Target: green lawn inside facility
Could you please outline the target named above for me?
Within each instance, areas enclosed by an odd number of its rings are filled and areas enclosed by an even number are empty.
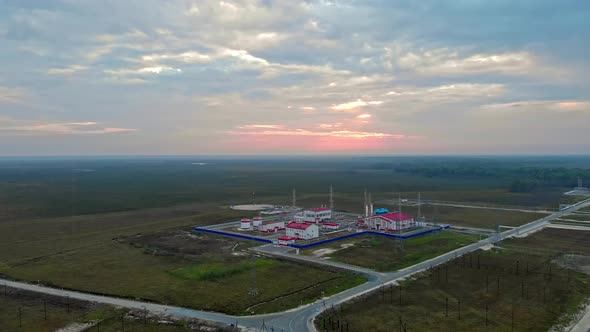
[[[362,236],[345,241],[332,243],[328,245],[304,250],[302,254],[311,255],[324,255],[332,260],[381,271],[392,271],[413,265],[447,252],[475,242],[479,240],[479,236],[458,233],[450,231],[441,231],[410,239],[405,240],[376,235],[370,235]]]

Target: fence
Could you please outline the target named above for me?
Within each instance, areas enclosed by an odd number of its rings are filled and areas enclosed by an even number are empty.
[[[214,234],[226,236],[234,237],[242,239],[251,240],[266,243],[273,243],[273,241],[268,239],[253,236],[247,235],[238,234],[230,232],[221,231],[209,229],[201,227],[195,227],[194,230],[197,231]]]
[[[365,231],[359,232],[325,240],[302,245],[292,244],[288,246],[299,249],[305,249],[313,247],[322,245],[333,242],[369,234],[387,237],[394,238],[402,239],[404,240],[440,231],[444,229],[450,228],[450,226],[446,225],[431,229],[425,230],[421,232],[414,233],[407,235],[395,234],[391,234],[372,231]]]

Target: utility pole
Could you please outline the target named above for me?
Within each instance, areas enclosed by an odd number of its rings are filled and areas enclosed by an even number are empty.
[[[329,206],[332,211],[334,208],[333,191],[333,187],[334,186],[330,185],[330,195]]]
[[[418,196],[418,215],[417,217],[419,221],[421,218],[421,194],[419,191]]]

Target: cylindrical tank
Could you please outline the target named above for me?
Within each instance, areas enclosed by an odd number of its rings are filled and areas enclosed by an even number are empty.
[[[255,228],[260,226],[262,223],[262,218],[259,216],[255,217],[254,216],[252,224]]]
[[[243,218],[242,220],[241,218],[240,229],[249,229],[251,228],[251,224],[250,219],[246,218]]]

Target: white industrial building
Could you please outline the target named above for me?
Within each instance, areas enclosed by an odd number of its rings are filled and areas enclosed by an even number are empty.
[[[323,224],[322,222],[322,227],[327,230],[338,230],[340,228],[340,224],[336,223],[328,222],[324,222]]]
[[[319,237],[319,229],[318,225],[310,223],[300,223],[293,221],[286,225],[286,236],[287,236],[302,240],[306,240],[315,238]]]
[[[302,212],[302,216],[301,221],[306,222],[318,223],[326,220],[330,220],[332,217],[332,211],[330,208],[326,207],[321,207],[317,208],[307,209]]]
[[[259,227],[259,230],[264,233],[270,233],[279,231],[285,229],[285,225],[284,221],[270,221],[272,222],[261,223]]]
[[[408,229],[416,227],[416,222],[413,216],[408,215],[398,212],[391,212],[388,213],[370,216],[362,220],[369,229],[379,231],[393,232],[397,232]]]

